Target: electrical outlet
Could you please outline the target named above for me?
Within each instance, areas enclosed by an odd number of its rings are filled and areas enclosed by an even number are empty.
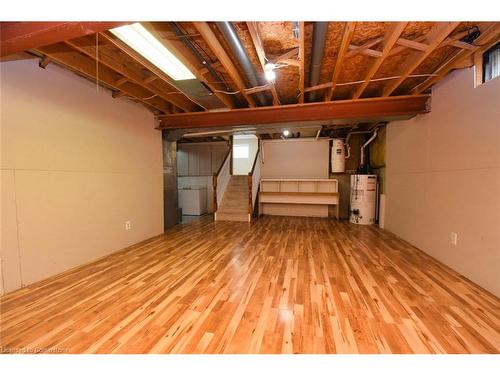
[[[454,245],[457,245],[457,233],[453,232],[451,232],[450,243]]]
[[[127,231],[132,229],[132,226],[131,221],[126,221],[125,224],[125,230],[127,230]]]

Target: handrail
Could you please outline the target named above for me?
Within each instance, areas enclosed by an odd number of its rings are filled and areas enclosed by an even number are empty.
[[[252,166],[251,172],[249,172],[249,175],[253,175],[255,169],[256,163],[257,162],[260,150],[260,144],[257,149],[257,150]]]
[[[224,158],[224,159],[216,173],[214,173],[214,177],[215,176],[217,177],[220,173],[220,172],[222,169],[226,161],[231,154],[231,149],[229,149],[225,157]]]
[[[213,211],[216,212],[218,208],[217,194],[218,178],[223,168],[227,161],[231,156],[231,149],[229,149],[223,161],[218,169],[216,173],[214,173],[212,177],[213,193]]]
[[[254,196],[257,197],[257,196],[253,191],[253,182],[255,170],[260,153],[260,144],[259,144],[253,163],[252,167],[251,172],[248,173],[248,212],[251,218],[254,210]],[[257,183],[257,190],[259,186],[260,185],[258,180]],[[260,168],[258,178],[260,181]]]

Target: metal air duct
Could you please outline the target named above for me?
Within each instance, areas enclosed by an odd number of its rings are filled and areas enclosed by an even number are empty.
[[[322,61],[323,60],[324,50],[328,28],[328,22],[314,22],[313,36],[312,57],[310,73],[310,80],[309,85],[310,87],[318,85],[319,81],[320,74]],[[310,101],[315,101],[316,97],[316,91],[312,91],[309,95]]]
[[[232,50],[239,63],[243,69],[252,87],[256,87],[262,85],[252,64],[231,22],[215,22]],[[256,94],[260,106],[261,105],[268,105],[268,98],[261,92]]]

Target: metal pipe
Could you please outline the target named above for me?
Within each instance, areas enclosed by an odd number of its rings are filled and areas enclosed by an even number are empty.
[[[351,135],[356,134],[362,134],[373,133],[370,131],[356,131],[354,132],[349,132],[346,138],[345,144],[347,151],[345,159],[348,159],[350,156],[350,147],[349,142]]]
[[[239,63],[242,67],[252,87],[256,87],[262,85],[258,77],[254,67],[249,58],[231,22],[224,21],[226,22],[216,22],[219,29],[232,50]],[[267,105],[269,99],[261,91],[256,95],[260,105]]]
[[[364,165],[364,151],[365,149],[377,136],[378,131],[377,128],[376,128],[373,133],[373,134],[369,139],[369,140],[365,142],[361,148],[361,155],[360,164],[363,165]]]
[[[309,86],[312,87],[318,85],[319,81],[320,74],[322,61],[323,60],[324,50],[328,28],[328,22],[314,22],[313,38],[312,59],[311,63],[310,78]],[[314,101],[316,97],[316,91],[312,91],[309,95],[310,101]]]
[[[192,51],[212,75],[213,75],[217,82],[223,82],[224,85],[227,91],[231,90],[227,84],[220,76],[217,72],[211,65],[211,64],[193,45],[186,34],[180,29],[176,22],[170,22],[169,24],[176,35],[179,36],[184,45]]]

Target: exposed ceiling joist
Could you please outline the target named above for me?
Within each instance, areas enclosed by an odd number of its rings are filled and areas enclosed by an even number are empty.
[[[157,37],[167,48],[171,52],[192,72],[199,81],[207,85],[217,98],[228,108],[234,108],[235,105],[229,95],[222,93],[223,88],[215,85],[208,80],[201,71],[201,69],[206,69],[206,73],[209,72],[207,68],[203,68],[203,63],[195,58],[192,52],[188,50],[182,41],[178,38],[161,38],[158,34]],[[154,30],[155,26],[150,24],[150,28]]]
[[[129,23],[130,22],[0,22],[0,56],[5,56],[20,52],[34,48],[44,46],[79,37],[103,31]]]
[[[41,55],[47,56],[53,61],[70,69],[92,80],[96,80],[101,84],[116,91],[122,92],[134,99],[146,105],[150,108],[152,107],[162,112],[169,113],[170,109],[167,103],[150,91],[135,85],[129,84],[115,85],[119,76],[117,73],[102,65],[98,70],[97,64],[91,59],[78,53],[65,51],[65,45],[55,44],[50,46],[42,47],[32,50]]]
[[[466,61],[476,52],[493,43],[497,42],[500,38],[500,24],[496,23],[492,23],[488,28],[484,30],[481,34],[475,41],[476,46],[474,50],[463,49],[459,51],[450,59],[441,65],[433,74],[433,75],[426,80],[415,87],[411,92],[413,95],[418,95],[440,80],[452,70],[457,68]]]
[[[354,34],[356,23],[354,22],[346,22],[344,29],[342,40],[339,48],[332,78],[332,86],[328,91],[325,96],[325,101],[332,100],[336,84],[338,83],[338,78],[342,69],[343,63],[351,40]]]
[[[155,86],[151,83],[145,82],[145,79],[142,74],[134,69],[130,66],[126,67],[117,61],[111,58],[108,54],[101,51],[97,54],[96,46],[88,43],[85,39],[77,39],[64,42],[69,45],[69,46],[104,65],[123,76],[116,83],[117,86],[121,86],[127,82],[131,82],[140,86],[156,94],[164,100],[186,111],[190,111],[192,107],[187,105],[181,98],[176,98],[177,95],[170,95],[171,92],[167,92]],[[172,92],[176,92],[174,88]]]
[[[364,79],[364,81],[356,90],[353,95],[353,99],[356,99],[360,97],[386,58],[388,57],[391,50],[397,41],[404,30],[408,22],[398,22],[396,23],[390,23],[387,27],[387,29],[382,42],[382,55],[374,61],[372,65],[369,69]]]
[[[272,58],[272,62],[275,63],[279,63],[292,58],[298,55],[299,53],[299,48],[294,48],[290,50],[281,55]]]
[[[238,71],[227,53],[224,49],[207,22],[193,22],[194,25],[200,34],[222,65],[235,84],[237,88],[241,93],[251,108],[256,106],[254,99],[249,94],[245,93],[246,86]]]
[[[299,52],[298,50],[299,62],[299,103],[304,103],[305,87],[305,22],[299,22]]]
[[[342,100],[330,102],[319,102],[303,104],[261,107],[250,109],[238,109],[230,111],[223,111],[196,113],[189,113],[157,116],[160,122],[159,129],[188,128],[211,128],[227,126],[237,126],[276,123],[325,120],[331,121],[335,119],[347,119],[363,121],[367,119],[401,117],[409,118],[417,114],[428,112],[430,95],[420,95],[418,96],[404,96],[381,98],[375,98],[351,100]]]
[[[397,42],[398,45],[413,49],[420,51],[426,51],[429,47],[429,45],[420,42],[415,40],[411,40],[403,38],[399,38]]]
[[[188,106],[189,111],[196,111],[205,108],[185,94],[175,85],[175,81],[160,69],[123,42],[110,33],[106,32],[104,33],[99,33],[99,37],[117,47],[124,53],[140,65],[141,65],[155,75],[172,89],[179,92],[178,96],[183,98],[186,102],[185,106]]]
[[[370,49],[380,43],[385,38],[381,37],[379,37],[368,41],[361,45],[360,46],[350,45],[349,46],[350,51],[346,53],[346,58],[349,58],[354,56],[360,53],[363,53],[365,50]]]
[[[442,23],[437,23],[433,28],[426,36],[426,42],[427,48],[423,51],[412,51],[402,65],[404,68],[400,74],[400,78],[393,81],[384,88],[382,95],[383,97],[391,95],[408,77],[440,44],[459,24],[459,22],[444,22]]]
[[[45,69],[50,62],[51,61],[49,57],[47,56],[43,56],[45,57],[42,57],[38,64],[40,68],[41,68]]]
[[[263,72],[265,72],[266,58],[265,52],[263,47],[257,22],[246,22],[255,49]],[[280,100],[276,89],[274,84],[271,84],[271,91],[273,98],[273,105],[281,105]]]

